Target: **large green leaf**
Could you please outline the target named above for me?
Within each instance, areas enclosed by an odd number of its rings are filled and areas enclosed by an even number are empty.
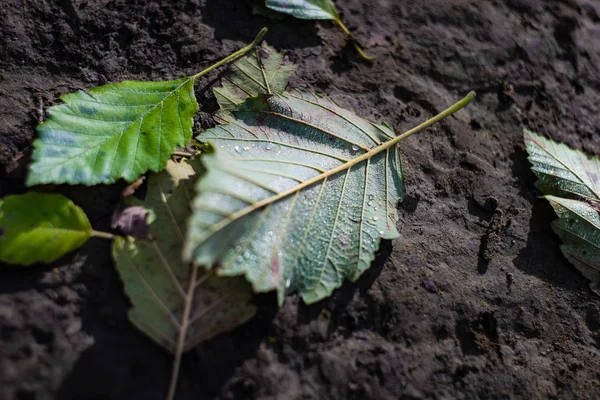
[[[229,111],[240,105],[248,98],[257,96],[261,93],[270,94],[281,94],[285,89],[289,79],[296,69],[295,65],[284,61],[284,55],[275,51],[272,47],[264,44],[260,47],[256,47],[254,51],[248,53],[233,64],[232,68],[233,73],[224,79],[221,87],[213,89],[221,110]]]
[[[131,182],[148,170],[161,171],[176,147],[187,144],[191,140],[193,117],[199,109],[194,94],[194,78],[188,77],[182,79],[164,82],[145,82],[127,81],[61,96],[64,104],[48,109],[50,118],[38,127],[39,138],[34,142],[33,160],[27,184],[60,183],[93,185],[100,183],[112,183],[121,178]]]
[[[267,30],[263,29],[253,43],[193,76],[167,82],[149,82],[127,81],[65,95],[60,98],[65,103],[48,109],[50,117],[38,127],[39,138],[35,140],[32,165],[26,184],[62,183],[92,185],[100,183],[110,184],[121,178],[129,182],[133,181],[148,170],[161,171],[177,146],[187,145],[191,139],[194,116],[199,109],[194,94],[194,80],[213,69],[246,53],[256,45]]]
[[[398,236],[396,204],[404,196],[402,171],[396,145],[403,138],[441,119],[470,102],[472,95],[428,122],[398,137],[387,127],[371,123],[336,105],[331,101],[306,92],[256,97],[247,101],[234,112],[235,118],[227,125],[219,126],[200,135],[200,139],[214,146],[215,153],[202,157],[208,171],[198,183],[198,195],[193,204],[194,211],[190,223],[184,258],[215,269],[221,275],[245,275],[258,293],[277,289],[280,304],[286,292],[297,290],[308,304],[327,296],[346,279],[355,280],[369,267],[382,238],[391,239]]]
[[[600,217],[598,208],[582,201],[568,199],[552,196],[546,196],[560,219],[552,223],[553,229],[564,243],[561,248],[564,255],[584,276],[590,280],[590,287],[596,294],[600,295]]]
[[[8,196],[0,200],[0,260],[8,263],[29,265],[40,262],[52,262],[69,252],[83,245],[93,233],[91,226],[84,212],[66,197],[56,194],[45,194],[34,192],[30,192],[25,194]]]
[[[551,225],[563,242],[561,249],[566,258],[591,281],[589,287],[600,296],[600,158],[596,157],[590,158],[582,152],[574,150],[563,144],[557,143],[528,130],[524,130],[524,139],[533,171],[539,179],[535,184],[546,196],[560,218]]]
[[[339,15],[334,5],[331,0],[266,0],[266,6],[275,11],[288,14],[300,19],[317,20],[317,19],[334,20],[339,19]]]
[[[191,349],[200,342],[244,323],[255,313],[255,307],[249,304],[252,297],[251,288],[243,278],[220,278],[215,276],[214,272],[201,270],[197,267],[181,261],[181,251],[185,234],[185,222],[189,214],[189,204],[193,196],[190,190],[194,182],[195,171],[190,164],[169,161],[165,172],[150,175],[145,200],[132,199],[135,205],[142,206],[149,211],[150,240],[116,239],[113,246],[113,253],[118,271],[124,283],[125,289],[133,304],[128,316],[134,325],[157,343],[176,355]],[[202,169],[198,162],[194,161],[195,170]]]
[[[567,146],[542,137],[528,130],[524,130],[524,139],[533,171],[539,179],[535,184],[544,194],[562,196],[569,193],[600,202],[600,157],[590,158],[583,153],[571,149]]]

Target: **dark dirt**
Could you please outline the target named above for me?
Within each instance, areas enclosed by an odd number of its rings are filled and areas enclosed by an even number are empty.
[[[384,245],[376,264],[355,284],[347,284],[331,298],[309,308],[291,296],[279,311],[272,296],[261,296],[259,315],[245,326],[200,345],[199,351],[184,358],[178,399],[418,399],[422,398],[493,399],[600,399],[600,299],[588,290],[586,280],[563,258],[549,224],[555,217],[547,202],[537,197],[520,134],[524,126],[592,154],[600,154],[600,3],[596,0],[349,0],[336,2],[348,26],[378,59],[372,66],[361,61],[332,23],[292,20],[274,21],[252,16],[248,2],[216,0],[1,0],[0,19],[0,195],[23,192],[23,178],[37,122],[62,93],[125,79],[159,80],[193,73],[249,42],[263,25],[271,29],[266,39],[299,65],[292,86],[315,89],[368,119],[388,122],[401,132],[446,107],[472,89],[478,92],[476,104],[402,144],[408,197],[400,207],[402,238]],[[172,358],[131,327],[126,317],[128,302],[109,255],[109,243],[94,239],[79,251],[46,268],[0,267],[0,399],[87,399],[162,399],[166,393]],[[109,229],[111,214],[119,200],[122,184],[104,188],[58,188],[85,209],[96,229]],[[208,128],[216,103],[210,89],[220,74],[216,71],[196,85],[202,110],[196,129]]]

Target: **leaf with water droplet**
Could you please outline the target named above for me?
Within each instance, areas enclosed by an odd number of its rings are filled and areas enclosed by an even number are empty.
[[[388,127],[370,122],[314,93],[297,91],[278,94],[261,95],[249,99],[231,111],[229,122],[202,133],[197,139],[211,144],[216,152],[202,156],[207,172],[198,182],[184,255],[186,259],[201,264],[223,276],[245,275],[257,293],[277,290],[279,303],[283,302],[289,277],[294,276],[292,285],[307,303],[313,303],[327,296],[347,279],[353,281],[369,268],[381,239],[393,239],[399,236],[396,226],[398,221],[397,204],[404,197],[403,178],[397,145],[399,141],[460,109],[472,100],[473,94],[429,121],[399,137]],[[249,152],[238,152],[235,148],[258,144]],[[369,200],[382,205],[378,211],[366,206]],[[268,151],[265,146],[276,145],[278,151]],[[346,238],[348,245],[341,245],[340,236]],[[269,231],[273,231],[273,240],[266,240]]]
[[[586,278],[590,279],[590,288],[600,296],[600,157],[591,158],[579,151],[574,150],[563,144],[557,143],[525,129],[524,138],[533,171],[539,179],[535,184],[545,195],[559,217],[551,226],[564,243],[561,248],[564,255]]]
[[[206,271],[193,264],[182,261],[180,255],[184,240],[190,201],[193,197],[193,187],[196,174],[204,169],[196,159],[190,163],[169,161],[164,172],[150,175],[145,199],[129,198],[134,205],[147,210],[150,234],[148,240],[140,240],[117,238],[113,244],[113,254],[117,269],[124,283],[125,290],[133,305],[128,314],[131,322],[149,337],[176,356],[172,389],[176,378],[181,353],[194,347],[200,342],[244,323],[255,314],[255,307],[251,305],[252,291],[248,283],[241,277],[229,278],[217,277],[213,271]]]

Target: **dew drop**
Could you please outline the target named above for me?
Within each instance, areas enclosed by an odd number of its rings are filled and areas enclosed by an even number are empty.
[[[359,149],[360,148],[356,145],[353,145],[352,148],[353,152],[357,152]]]
[[[243,150],[245,151],[247,151],[251,148],[247,147],[244,147]]]
[[[374,203],[371,201],[370,201],[366,204],[369,206],[370,206]]]
[[[235,247],[235,251],[239,253],[242,249],[241,246],[239,246],[239,245]]]
[[[266,150],[271,150],[273,147],[272,143],[268,143],[266,147]]]
[[[372,221],[377,221],[378,219],[377,215],[376,217],[375,215],[372,219],[374,220]]]
[[[369,194],[368,197],[369,200],[373,200],[374,199],[374,195],[373,194]]]
[[[384,234],[384,231],[379,231],[379,234],[382,235]]]
[[[378,208],[376,205],[374,208],[374,211],[377,211],[378,209]]]
[[[234,149],[237,153],[241,153],[242,150],[241,149],[239,146],[235,146]]]
[[[273,231],[268,231],[267,234],[268,236],[272,237],[273,235]]]

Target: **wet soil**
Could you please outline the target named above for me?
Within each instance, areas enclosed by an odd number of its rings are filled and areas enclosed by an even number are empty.
[[[402,238],[384,245],[374,265],[356,284],[347,284],[327,300],[307,308],[294,295],[278,310],[271,295],[258,296],[259,314],[249,324],[205,343],[184,358],[178,399],[476,399],[600,399],[600,299],[589,291],[586,280],[563,258],[549,224],[556,216],[534,188],[520,132],[524,126],[594,155],[600,154],[600,5],[597,0],[349,0],[336,2],[347,24],[377,62],[363,63],[333,23],[292,20],[274,21],[252,15],[249,2],[209,0],[3,0],[0,9],[0,196],[21,192],[35,126],[62,93],[126,79],[157,80],[190,75],[249,42],[264,25],[271,29],[266,39],[299,66],[291,85],[317,91],[369,119],[389,122],[399,133],[441,110],[472,89],[478,91],[477,101],[462,112],[401,144],[406,176],[407,198],[400,207]],[[127,320],[128,302],[109,255],[109,243],[96,239],[50,266],[23,268],[0,266],[0,400],[85,399],[161,399],[165,396],[172,358],[134,329]],[[123,184],[106,187],[56,187],[83,207],[97,229],[107,229]],[[197,96],[202,108],[195,129],[209,128],[216,103],[210,89],[223,69],[197,82]]]

